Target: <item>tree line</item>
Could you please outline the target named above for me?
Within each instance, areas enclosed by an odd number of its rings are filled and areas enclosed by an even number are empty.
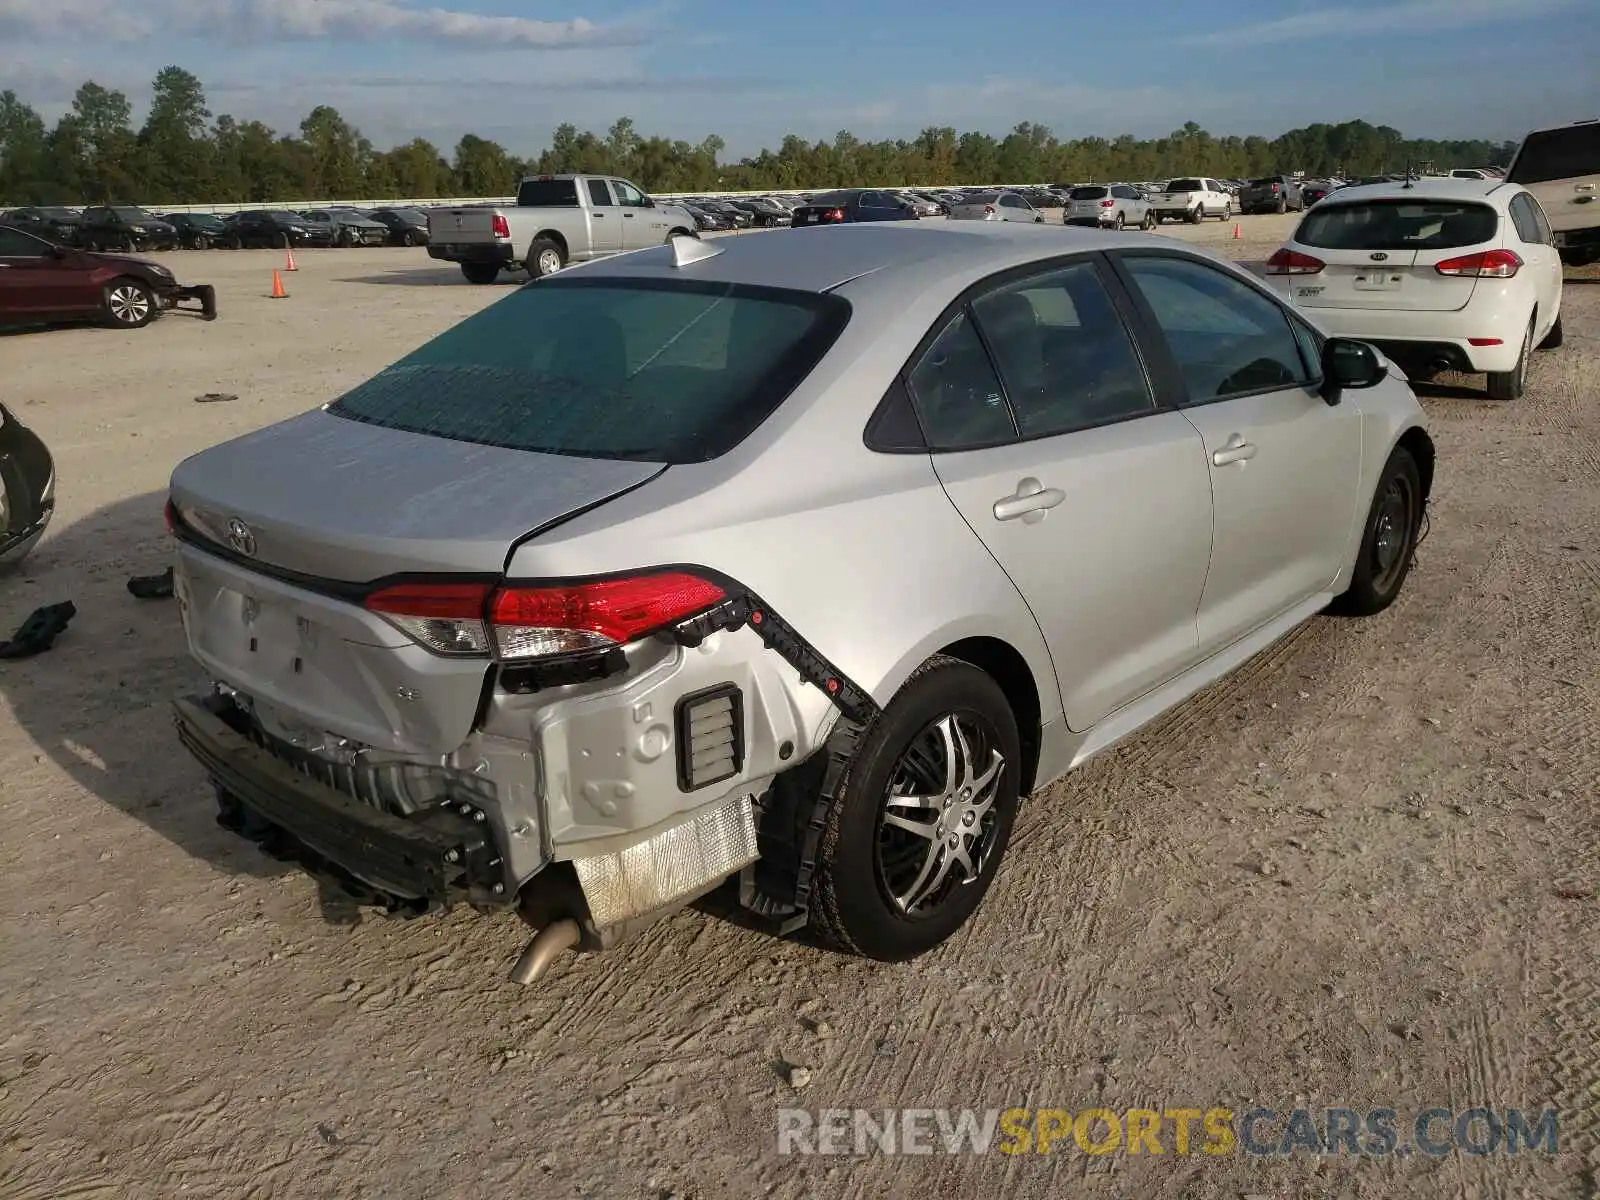
[[[1507,164],[1515,143],[1407,138],[1395,129],[1362,121],[1312,125],[1276,136],[1214,136],[1191,121],[1164,138],[1058,138],[1047,125],[1023,121],[1004,136],[930,126],[910,140],[863,141],[845,130],[815,143],[790,133],[778,147],[735,162],[723,161],[724,140],[712,133],[697,143],[639,133],[630,117],[617,120],[603,136],[562,123],[542,153],[523,159],[494,141],[467,133],[448,154],[424,138],[381,151],[333,107],[316,106],[291,134],[257,121],[210,113],[201,79],[179,66],[168,66],[155,76],[149,110],[137,128],[128,96],[90,81],[78,88],[70,108],[52,126],[11,90],[0,91],[0,204],[258,204],[307,199],[416,198],[510,195],[523,174],[577,171],[622,175],[656,192],[816,188],[849,185],[950,185],[992,182],[1072,182],[1161,179],[1184,173],[1237,178],[1300,170],[1312,176],[1376,174],[1431,160],[1439,167]]]

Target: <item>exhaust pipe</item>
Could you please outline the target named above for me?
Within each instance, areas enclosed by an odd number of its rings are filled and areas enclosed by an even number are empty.
[[[516,984],[525,985],[535,982],[545,974],[556,956],[579,945],[582,935],[581,927],[574,918],[562,918],[545,927],[531,938],[511,970],[509,979]]]

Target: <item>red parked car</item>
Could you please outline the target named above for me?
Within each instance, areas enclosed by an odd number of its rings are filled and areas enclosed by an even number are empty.
[[[185,301],[198,301],[205,320],[216,318],[214,289],[208,285],[182,286],[167,267],[149,260],[126,255],[91,252],[61,245],[12,226],[0,224],[0,324],[29,324],[81,319],[99,320],[118,328],[139,328],[151,322],[165,310]]]

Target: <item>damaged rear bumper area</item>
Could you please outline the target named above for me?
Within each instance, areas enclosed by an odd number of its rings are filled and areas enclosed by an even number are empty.
[[[179,739],[201,764],[218,788],[221,805],[220,822],[261,843],[281,857],[295,858],[314,870],[323,869],[355,895],[395,910],[410,907],[420,910],[465,899],[487,904],[502,899],[505,889],[487,827],[466,814],[442,804],[405,817],[384,812],[302,773],[256,744],[249,735],[249,717],[226,695],[184,697],[173,704]]]

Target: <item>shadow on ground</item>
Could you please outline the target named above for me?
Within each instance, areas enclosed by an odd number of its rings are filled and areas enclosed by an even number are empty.
[[[70,524],[54,525],[27,559],[0,572],[0,639],[7,637],[38,606],[70,600],[78,610],[70,626],[51,649],[31,659],[0,661],[0,692],[16,723],[35,746],[36,759],[48,758],[89,794],[141,822],[189,854],[228,874],[275,877],[296,869],[267,857],[254,845],[216,825],[216,804],[210,783],[177,741],[169,705],[175,696],[205,687],[205,677],[189,656],[175,601],[134,599],[125,586],[130,576],[160,573],[171,561],[171,544],[163,525],[164,493],[150,493],[110,505]],[[319,879],[322,916],[332,924],[347,925],[359,919],[361,909],[335,885]]]
[[[441,286],[466,287],[487,286],[470,284],[457,269],[448,267],[397,270],[371,275],[340,278],[335,282],[382,286],[419,287]],[[494,286],[525,283],[528,276],[519,272],[503,273]]]

